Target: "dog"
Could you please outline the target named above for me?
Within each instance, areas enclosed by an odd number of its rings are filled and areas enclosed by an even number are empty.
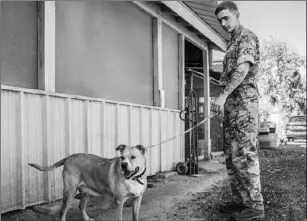
[[[143,195],[147,187],[146,170],[146,160],[145,155],[146,149],[143,145],[127,146],[122,144],[117,147],[115,151],[120,151],[121,155],[118,157],[111,159],[104,158],[91,154],[80,153],[71,155],[57,162],[51,166],[44,167],[30,163],[29,165],[41,171],[50,171],[60,166],[64,166],[62,173],[63,177],[63,204],[60,210],[61,221],[65,221],[67,212],[78,189],[81,197],[79,206],[83,219],[87,221],[92,221],[93,219],[89,218],[86,212],[86,206],[91,195],[96,196],[110,196],[115,199],[116,207],[116,217],[118,220],[122,220],[122,213],[124,204],[127,199],[133,198],[132,211],[132,216],[134,221],[139,220],[139,211]]]

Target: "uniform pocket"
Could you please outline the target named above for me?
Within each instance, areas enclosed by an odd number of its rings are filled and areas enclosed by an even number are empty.
[[[258,93],[256,88],[250,85],[241,85],[236,91],[238,96],[242,101],[244,103],[251,101],[256,102],[258,102]]]

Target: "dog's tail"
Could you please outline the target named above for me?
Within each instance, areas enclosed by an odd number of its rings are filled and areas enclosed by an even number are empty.
[[[29,165],[41,171],[50,171],[54,169],[63,165],[64,165],[64,163],[66,159],[66,158],[63,159],[57,162],[51,166],[44,167],[36,164],[29,163]]]

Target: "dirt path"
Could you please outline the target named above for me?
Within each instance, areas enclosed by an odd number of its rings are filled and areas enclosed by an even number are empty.
[[[226,170],[218,172],[209,174],[202,174],[202,176],[195,177],[179,176],[175,176],[171,177],[163,182],[158,184],[158,188],[152,189],[147,192],[149,197],[146,197],[150,202],[145,201],[141,208],[142,220],[167,220],[170,214],[175,214],[178,208],[178,204],[192,200],[200,192],[204,192],[209,191],[212,186],[217,184],[225,179],[226,175]],[[192,207],[190,211],[192,213]]]
[[[140,212],[140,216],[141,220],[167,220],[170,214],[175,214],[178,208],[178,204],[192,200],[199,192],[204,192],[209,191],[212,185],[216,184],[224,180],[226,175],[226,170],[208,174],[203,174],[197,177],[180,176],[178,175],[172,176],[162,181],[161,180],[155,183],[155,187],[147,189],[143,198],[142,204]],[[89,215],[96,220],[115,220],[115,212],[113,208],[105,213],[101,213],[101,210],[99,210],[99,206],[94,206],[88,211]],[[131,220],[132,214],[131,207],[125,207],[123,214],[124,220]],[[71,213],[70,217],[76,218],[80,215],[79,211],[73,211],[73,217]],[[98,205],[101,203],[98,202],[94,205]],[[193,208],[189,211],[192,212]],[[175,216],[174,219],[177,220]]]

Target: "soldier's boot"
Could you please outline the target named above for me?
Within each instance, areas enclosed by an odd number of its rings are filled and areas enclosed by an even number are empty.
[[[240,212],[245,209],[248,208],[242,204],[238,204],[234,202],[228,202],[228,203],[221,205],[219,209],[221,213],[227,214],[231,214],[235,212]]]
[[[263,219],[265,217],[264,210],[259,210],[251,208],[247,208],[239,212],[235,212],[230,216],[233,218],[238,221],[244,221],[259,220]]]

